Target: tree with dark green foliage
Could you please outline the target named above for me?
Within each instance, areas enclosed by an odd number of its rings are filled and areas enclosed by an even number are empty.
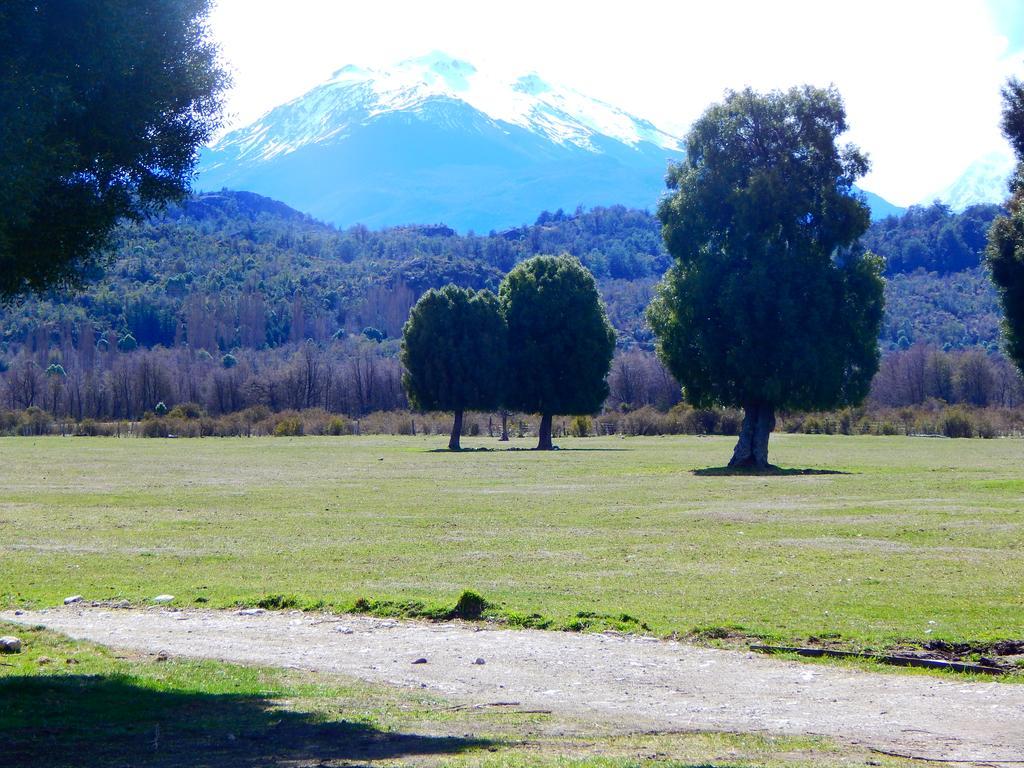
[[[661,283],[647,314],[662,360],[680,382],[687,400],[699,407],[722,405],[744,408],[744,418],[731,467],[768,467],[768,442],[777,409],[828,409],[858,403],[865,397],[879,362],[878,336],[883,310],[882,260],[870,255],[859,255],[850,248],[869,225],[869,210],[852,185],[868,168],[868,160],[855,146],[835,144],[847,127],[843,103],[837,91],[806,86],[783,92],[728,92],[724,101],[707,109],[686,137],[687,159],[669,169],[669,194],[658,208],[666,245],[675,262]]]
[[[1004,326],[1006,351],[1024,373],[1024,82],[1012,77],[1003,90],[1004,107],[1002,125],[1003,132],[1013,147],[1019,164],[1010,184],[1011,196],[1007,204],[1008,215],[996,219],[990,230],[987,258],[993,280],[998,290],[1005,317]]]
[[[226,77],[205,24],[211,0],[62,0],[58,2],[10,0],[0,4],[0,211],[0,301],[53,286],[78,285],[97,264],[116,224],[123,219],[138,219],[187,191],[198,150],[217,129]]]
[[[538,450],[553,449],[551,431],[553,415],[580,415],[598,412],[608,394],[607,378],[615,346],[615,333],[607,318],[592,274],[575,257],[537,256],[521,263],[508,273],[499,289],[499,298],[508,324],[509,344],[509,381],[505,404],[514,409],[541,414]]]
[[[412,405],[421,410],[454,411],[454,420],[449,443],[449,450],[460,450],[463,414],[466,409],[489,410],[500,406],[507,355],[507,330],[496,295],[486,290],[477,292],[448,284],[439,290],[429,290],[414,304],[404,328],[401,352],[401,360],[405,368],[403,383]]]

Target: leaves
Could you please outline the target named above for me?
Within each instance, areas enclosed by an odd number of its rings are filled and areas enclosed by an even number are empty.
[[[218,127],[222,94],[228,81],[204,26],[210,0],[151,0],[129,3],[118,0],[73,0],[61,3],[38,3],[16,0],[0,5],[0,204],[6,215],[0,223],[0,300],[49,287],[79,284],[100,258],[118,220],[139,218],[187,192],[197,152]]]
[[[725,101],[708,109],[687,136],[687,160],[671,170],[668,183],[673,193],[658,206],[666,245],[676,262],[665,277],[647,314],[663,361],[682,384],[687,398],[697,406],[769,403],[781,408],[830,408],[862,400],[878,364],[877,336],[883,309],[882,261],[854,254],[849,249],[868,226],[868,208],[852,186],[867,169],[867,159],[852,145],[837,146],[836,139],[846,128],[844,109],[837,90],[805,87],[761,95],[749,89],[727,94]]]
[[[593,276],[575,258],[564,256],[537,256],[518,265],[506,276],[499,291],[499,298],[508,323],[509,343],[509,385],[505,403],[511,408],[535,413],[568,415],[593,413],[599,410],[608,394],[607,377],[615,345],[615,333],[606,317]]]
[[[406,371],[403,384],[413,405],[422,410],[460,411],[467,409],[489,410],[500,406],[506,364],[507,328],[496,297],[488,290],[478,292],[448,284],[439,290],[428,290],[412,309],[404,329],[401,358]]]

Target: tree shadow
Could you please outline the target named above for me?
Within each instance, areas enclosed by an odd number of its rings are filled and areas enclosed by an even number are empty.
[[[542,450],[535,447],[523,448],[525,447],[512,447],[505,450],[510,452],[545,453],[578,452],[629,452],[635,450],[631,448],[591,447],[580,447],[566,448],[557,445],[548,450]]]
[[[531,453],[546,452],[552,453],[569,452],[626,452],[635,450],[631,448],[585,447],[564,448],[556,446],[548,451],[542,451],[534,447],[529,448],[515,446],[506,448],[490,448],[486,447],[470,448],[465,448],[455,451],[446,448],[428,449],[424,452],[430,453],[451,454],[469,454],[483,452],[527,452]]]
[[[461,448],[457,450],[453,450],[448,448],[442,448],[428,449],[424,452],[430,453],[453,454],[453,455],[462,454],[482,453],[499,451],[502,449],[483,447],[477,447],[475,448]]]
[[[492,746],[492,742],[480,739],[384,732],[364,722],[326,721],[316,715],[280,709],[271,698],[247,695],[188,693],[157,690],[139,685],[128,676],[68,676],[10,677],[0,680],[0,763],[6,767],[53,768],[75,766],[123,765],[186,768],[254,768],[340,761],[370,761],[429,755],[451,755],[470,749]]]
[[[784,468],[773,465],[763,468],[741,467],[711,467],[692,470],[691,473],[696,476],[707,477],[730,476],[802,476],[825,475],[848,475],[853,473],[837,470],[809,468]]]

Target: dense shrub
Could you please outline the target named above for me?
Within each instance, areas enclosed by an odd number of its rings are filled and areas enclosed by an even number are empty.
[[[958,409],[946,411],[940,422],[940,428],[941,434],[951,438],[969,438],[974,436],[975,432],[974,424],[967,413]]]
[[[593,431],[593,425],[590,416],[577,416],[572,419],[570,430],[570,435],[574,437],[587,437],[591,435]]]
[[[47,412],[36,406],[32,406],[23,411],[17,422],[17,434],[24,436],[39,436],[48,434],[52,431],[53,419]]]
[[[304,434],[304,426],[302,421],[298,415],[283,415],[275,421],[271,434],[276,437],[291,436],[298,436]]]
[[[166,438],[170,435],[167,420],[159,418],[145,419],[140,423],[139,432],[140,436],[148,438]]]
[[[166,414],[171,418],[188,420],[201,418],[205,415],[201,406],[193,402],[184,402],[175,406]]]

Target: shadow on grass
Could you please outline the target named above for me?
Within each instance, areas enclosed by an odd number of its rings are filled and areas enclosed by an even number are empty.
[[[457,450],[453,450],[448,448],[439,448],[426,450],[427,453],[456,454],[465,454],[482,453],[499,451],[502,449],[483,447],[476,448],[461,448]]]
[[[853,473],[836,470],[808,468],[783,468],[770,464],[767,468],[721,467],[711,467],[692,470],[693,475],[705,477],[730,476],[798,476],[821,475],[848,475]]]
[[[159,691],[137,684],[132,677],[71,675],[46,677],[11,677],[0,680],[0,752],[4,768],[108,765],[249,768],[341,761],[366,761],[430,755],[452,755],[468,749],[491,746],[489,741],[471,738],[439,737],[385,732],[363,722],[326,722],[314,715],[277,709],[273,699],[249,695]]]
[[[469,454],[483,452],[546,452],[550,453],[571,452],[626,452],[634,450],[630,448],[619,448],[597,447],[590,448],[584,447],[569,448],[555,447],[549,451],[540,451],[536,448],[526,448],[517,447],[497,448],[489,448],[485,447],[475,448],[465,448],[455,451],[446,448],[436,449],[429,449],[425,452],[431,453],[454,454]]]

